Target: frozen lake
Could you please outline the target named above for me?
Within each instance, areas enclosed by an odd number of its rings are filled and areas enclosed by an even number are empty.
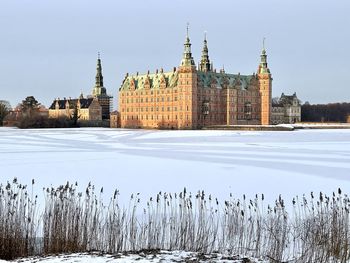
[[[39,194],[42,188],[52,185],[55,187],[68,181],[74,183],[76,180],[83,189],[90,181],[98,187],[104,187],[107,197],[110,197],[116,187],[120,190],[122,199],[128,200],[130,194],[140,192],[142,197],[146,199],[160,191],[179,192],[185,187],[190,191],[204,190],[222,200],[228,197],[231,191],[236,198],[246,194],[252,197],[257,193],[263,193],[271,201],[280,194],[290,200],[294,196],[313,191],[330,193],[340,187],[347,193],[350,188],[350,130],[304,130],[276,132],[224,131],[171,131],[108,129],[96,128],[24,130],[13,128],[0,128],[0,182],[3,183],[16,177],[23,183],[30,184],[32,177],[37,181],[35,189]]]

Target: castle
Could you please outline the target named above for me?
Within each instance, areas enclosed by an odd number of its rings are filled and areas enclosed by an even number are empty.
[[[257,72],[251,75],[232,74],[226,73],[223,68],[219,73],[214,70],[209,58],[207,40],[205,36],[201,59],[197,69],[191,51],[191,44],[187,28],[184,50],[180,65],[169,72],[164,72],[162,69],[153,73],[131,75],[126,74],[119,90],[118,108],[120,112],[120,121],[121,127],[143,128],[192,129],[198,129],[206,126],[219,125],[271,125],[271,111],[272,77],[268,67],[265,47],[263,47]]]

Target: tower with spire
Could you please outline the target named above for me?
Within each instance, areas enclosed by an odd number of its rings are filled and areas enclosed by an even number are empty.
[[[111,109],[111,102],[112,96],[107,95],[106,89],[103,84],[102,66],[101,63],[100,53],[98,53],[96,72],[95,82],[95,86],[93,87],[92,94],[93,97],[97,98],[102,108],[102,119],[109,119],[109,117]]]
[[[191,45],[189,35],[189,24],[187,24],[187,30],[186,37],[184,45],[184,49],[183,56],[181,62],[181,66],[191,66],[189,67],[195,66],[195,64],[194,60],[192,56],[191,49]]]
[[[201,60],[199,66],[199,70],[204,72],[208,72],[212,71],[212,64],[210,62],[208,53],[208,49],[207,42],[206,34],[205,32],[204,39],[203,49],[202,51]]]
[[[97,65],[96,70],[95,85],[93,89],[92,94],[94,96],[106,95],[106,89],[103,85],[103,81],[102,68],[101,64],[100,53],[98,53]]]
[[[197,127],[198,118],[197,117],[198,105],[197,100],[198,87],[197,82],[197,71],[196,67],[191,51],[191,44],[189,36],[189,24],[187,23],[186,37],[184,45],[184,50],[183,55],[180,66],[178,68],[179,79],[178,83],[181,90],[186,91],[189,103],[185,106],[186,112],[184,117],[181,121],[181,125],[186,128],[190,128]]]
[[[271,123],[272,100],[272,79],[273,81],[267,62],[267,56],[265,46],[265,37],[263,40],[263,46],[262,51],[260,57],[260,61],[257,72],[257,76],[259,84],[259,89],[261,96],[261,124],[264,125],[270,125]]]

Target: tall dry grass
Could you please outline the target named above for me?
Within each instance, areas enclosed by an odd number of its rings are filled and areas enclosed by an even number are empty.
[[[36,249],[37,240],[36,240],[39,224],[39,217],[37,209],[37,196],[34,196],[33,188],[34,180],[32,181],[32,185],[29,191],[27,186],[19,184],[16,178],[12,182],[8,182],[4,185],[0,184],[0,259],[12,259],[18,257],[26,256],[34,254],[37,250]]]
[[[202,191],[190,193],[185,189],[179,193],[168,193],[160,192],[154,197],[149,199],[143,208],[139,194],[131,195],[129,204],[125,207],[120,205],[118,189],[106,204],[102,201],[103,189],[96,190],[90,183],[84,192],[78,192],[76,184],[68,184],[55,188],[45,188],[45,207],[43,212],[39,214],[35,197],[27,192],[27,187],[19,184],[15,181],[0,187],[0,258],[7,259],[34,254],[40,252],[44,254],[100,251],[111,253],[146,250],[185,250],[208,254],[214,252],[263,258],[268,258],[272,262],[290,261],[295,262],[346,262],[350,259],[349,216],[350,201],[348,197],[339,190],[330,197],[323,194],[296,197],[288,206],[280,195],[273,205],[265,204],[264,195],[256,195],[254,199],[248,199],[244,196],[236,200],[231,193],[228,199],[222,202]],[[36,249],[38,235],[42,235],[43,241],[40,250]]]

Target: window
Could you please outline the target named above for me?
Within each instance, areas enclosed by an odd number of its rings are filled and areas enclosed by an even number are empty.
[[[209,101],[204,101],[202,107],[202,113],[205,115],[209,115]]]
[[[244,109],[245,119],[249,120],[252,119],[252,106],[250,102],[246,102],[244,106]]]

